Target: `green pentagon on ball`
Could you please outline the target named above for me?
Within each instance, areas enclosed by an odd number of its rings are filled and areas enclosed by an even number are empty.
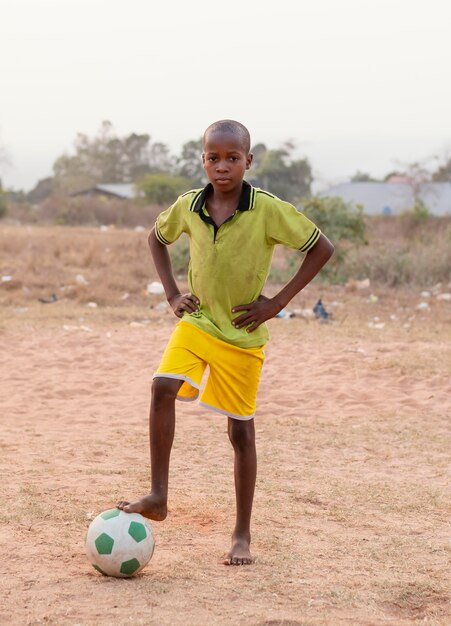
[[[93,564],[93,567],[99,572],[103,575],[106,576],[108,576],[109,575],[98,566],[99,565]]]
[[[128,531],[128,534],[138,543],[146,538],[147,534],[145,526],[139,522],[131,521]]]
[[[101,516],[104,520],[107,520],[118,516],[119,515],[121,511],[117,508],[113,508],[102,513]]]
[[[120,569],[120,573],[123,574],[131,576],[134,573],[139,569],[140,565],[139,561],[135,558],[132,559],[124,562],[123,562]]]
[[[113,549],[114,539],[105,533],[102,533],[94,542],[96,547],[99,554],[111,554]]]

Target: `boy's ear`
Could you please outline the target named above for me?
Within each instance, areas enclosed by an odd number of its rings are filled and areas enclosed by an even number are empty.
[[[246,162],[246,168],[247,170],[250,169],[253,159],[253,155],[254,154],[250,153],[247,155]]]
[[[204,166],[205,163],[205,153],[202,153],[201,158],[202,156],[202,162]]]

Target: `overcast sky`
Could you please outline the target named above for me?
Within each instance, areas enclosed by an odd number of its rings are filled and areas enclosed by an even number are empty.
[[[199,137],[206,126],[217,119],[234,118],[248,126],[254,142],[262,141],[274,149],[290,138],[296,142],[298,156],[308,156],[319,180],[333,183],[352,175],[357,168],[381,176],[398,164],[451,152],[451,1],[445,0],[228,0],[220,3],[209,0],[120,0],[0,0],[0,142],[8,151],[11,164],[0,171],[5,186],[29,189],[40,179],[51,174],[53,161],[64,152],[71,152],[77,131],[94,136],[102,120],[111,120],[118,134],[149,133],[153,140],[167,143],[175,153],[185,141]]]

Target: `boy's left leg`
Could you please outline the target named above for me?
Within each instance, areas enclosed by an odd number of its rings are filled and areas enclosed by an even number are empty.
[[[250,524],[255,487],[257,466],[254,419],[246,420],[240,420],[228,417],[228,434],[235,452],[234,472],[236,499],[236,523],[232,538],[232,545],[224,564],[231,565],[241,565],[250,564],[254,561],[250,552]]]

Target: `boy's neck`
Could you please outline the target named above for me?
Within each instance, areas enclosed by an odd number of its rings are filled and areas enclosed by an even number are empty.
[[[226,191],[220,189],[216,189],[212,184],[212,192],[209,194],[210,196],[209,200],[215,204],[220,206],[223,205],[228,207],[232,205],[236,208],[237,207],[242,193],[243,187],[243,180],[239,185],[233,189]]]

